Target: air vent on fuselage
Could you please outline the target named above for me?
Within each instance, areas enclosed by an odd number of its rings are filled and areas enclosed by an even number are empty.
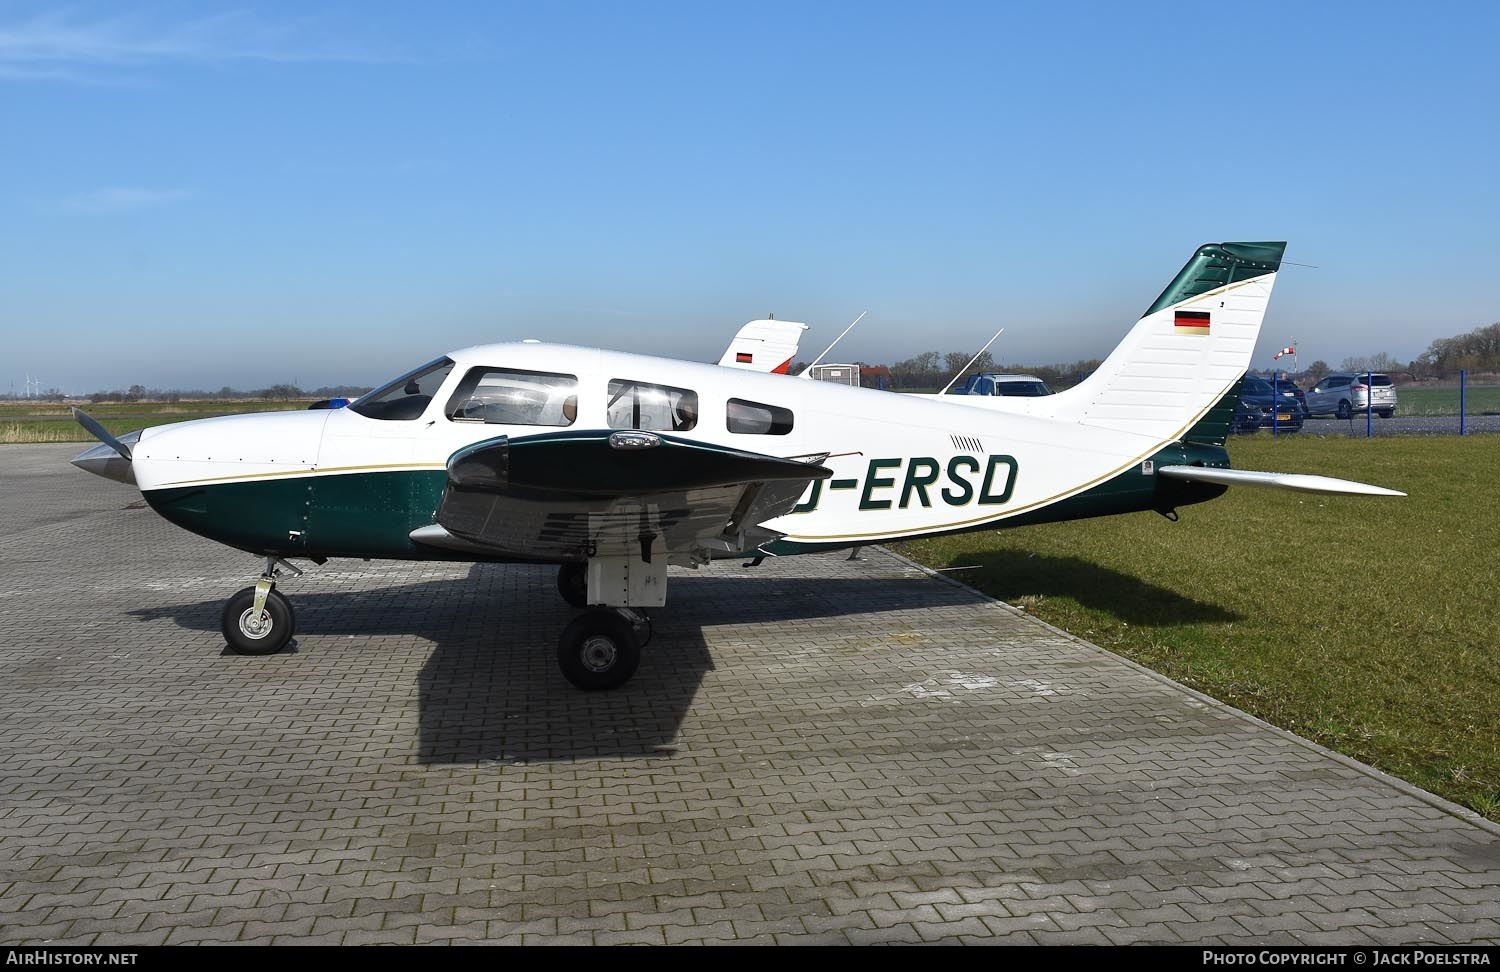
[[[950,434],[950,439],[955,449],[977,453],[983,453],[984,449],[980,440],[970,437]]]

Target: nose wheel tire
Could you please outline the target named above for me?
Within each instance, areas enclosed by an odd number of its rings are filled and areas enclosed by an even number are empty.
[[[221,616],[221,629],[228,646],[237,654],[257,656],[275,654],[287,645],[295,633],[295,617],[293,609],[287,598],[274,588],[269,592],[259,616],[254,612],[255,586],[241,590],[228,600]]]
[[[559,593],[565,602],[574,608],[583,608],[587,606],[587,586],[586,565],[579,563],[565,563],[560,566],[557,579],[557,586]]]
[[[564,676],[576,687],[590,691],[611,690],[625,684],[634,674],[640,662],[640,645],[633,626],[616,611],[595,608],[574,619],[563,631],[559,639],[558,662]]]

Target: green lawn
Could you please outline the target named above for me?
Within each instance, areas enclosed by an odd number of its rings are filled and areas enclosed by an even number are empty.
[[[1216,501],[1184,509],[1177,525],[1150,513],[912,542],[897,549],[933,567],[970,567],[952,574],[1047,621],[1206,693],[1500,820],[1500,584],[1494,583],[1500,531],[1494,472],[1500,469],[1500,437],[1354,439],[1305,435],[1274,440],[1263,436],[1232,442],[1230,449],[1236,467],[1319,473],[1386,485],[1412,494],[1399,499],[1312,496],[1238,487]]]
[[[1398,386],[1398,414],[1409,416],[1457,416],[1459,412],[1459,388],[1455,385],[1450,387],[1424,387]],[[1471,384],[1466,390],[1465,406],[1468,415],[1491,414],[1500,414],[1500,386],[1491,385],[1477,386]]]
[[[217,402],[156,403],[152,402],[90,404],[81,407],[115,435],[136,429],[227,414],[304,409],[309,401],[253,401],[236,400]],[[36,402],[0,402],[0,443],[75,442],[93,442],[93,437],[73,420],[68,404]]]

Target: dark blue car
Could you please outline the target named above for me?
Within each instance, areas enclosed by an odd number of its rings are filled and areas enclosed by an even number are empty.
[[[1291,391],[1295,386],[1274,389],[1271,382],[1261,378],[1246,375],[1241,387],[1233,422],[1233,431],[1242,434],[1253,433],[1261,428],[1276,428],[1280,431],[1297,431],[1302,428],[1304,420],[1304,410]]]

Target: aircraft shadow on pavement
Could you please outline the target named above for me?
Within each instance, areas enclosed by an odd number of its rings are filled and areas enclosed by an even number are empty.
[[[1085,607],[1104,612],[1137,627],[1158,627],[1189,622],[1231,622],[1244,620],[1244,616],[1212,603],[1190,598],[1160,586],[1080,558],[1019,554],[1014,551],[993,551],[959,556],[964,566],[977,565],[979,570],[958,572],[958,577],[976,582],[982,574],[987,592],[1011,604],[1027,596],[1072,597]]]
[[[633,681],[613,692],[585,693],[569,685],[558,670],[555,656],[558,633],[577,612],[565,605],[551,587],[556,568],[473,564],[468,577],[338,592],[297,591],[295,582],[283,585],[297,612],[298,636],[285,651],[319,668],[352,637],[361,639],[362,658],[388,637],[393,651],[411,651],[413,637],[433,643],[418,676],[420,737],[417,758],[420,763],[528,762],[627,757],[670,758],[682,724],[704,678],[715,666],[702,629],[725,624],[786,623],[785,638],[797,641],[797,620],[981,602],[973,592],[918,576],[907,579],[813,578],[789,576],[762,569],[673,577],[668,607],[654,611],[654,628]],[[218,632],[222,599],[133,610],[132,615],[148,620],[169,619],[184,629]],[[328,677],[346,670],[341,660]]]

